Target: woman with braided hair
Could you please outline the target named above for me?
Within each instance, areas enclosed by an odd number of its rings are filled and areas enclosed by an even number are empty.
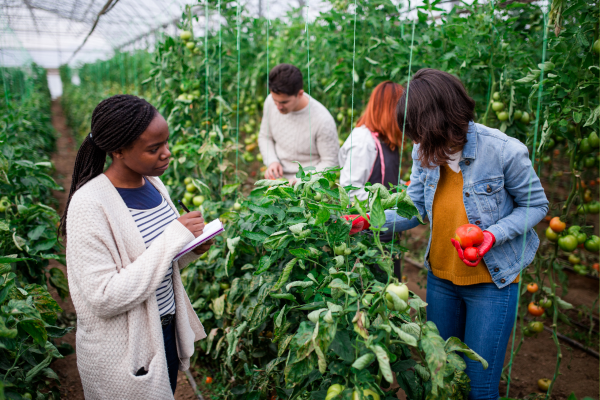
[[[179,271],[209,249],[211,243],[205,243],[173,263],[174,258],[183,246],[202,233],[205,222],[198,211],[179,216],[160,177],[168,167],[171,154],[168,147],[169,129],[165,120],[148,101],[131,95],[117,95],[101,101],[93,112],[90,133],[78,151],[67,205],[59,230],[67,239],[67,265],[70,291],[77,314],[77,361],[86,399],[173,399],[176,386],[177,371],[188,369],[195,342],[206,337],[203,327],[192,307],[183,287]],[[111,165],[104,171],[107,153],[112,159]]]

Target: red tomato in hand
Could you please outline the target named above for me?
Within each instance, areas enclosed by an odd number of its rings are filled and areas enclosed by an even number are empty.
[[[536,316],[540,316],[544,313],[544,309],[537,304],[533,302],[530,302],[528,306],[528,311],[531,315]]]
[[[471,224],[466,224],[457,228],[455,238],[459,243],[463,249],[475,246],[479,246],[483,242],[484,238],[482,230],[478,226]]]
[[[464,258],[468,260],[468,261],[475,262],[479,257],[477,249],[474,247],[469,247],[464,250]]]

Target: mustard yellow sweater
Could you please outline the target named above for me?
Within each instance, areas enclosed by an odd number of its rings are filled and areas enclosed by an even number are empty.
[[[432,212],[432,222],[431,245],[429,256],[429,260],[433,274],[439,278],[448,280],[457,285],[469,285],[481,283],[493,283],[492,278],[483,260],[475,267],[470,267],[464,264],[460,259],[455,248],[451,243],[450,239],[454,237],[456,229],[460,226],[469,223],[463,200],[463,178],[461,172],[456,173],[446,165],[442,165],[440,169],[440,179],[435,194]]]

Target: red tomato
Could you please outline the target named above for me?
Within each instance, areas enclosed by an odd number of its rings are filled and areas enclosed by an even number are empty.
[[[207,383],[205,384],[211,384],[213,382],[213,378],[211,377],[207,377],[205,382]]]
[[[562,232],[566,227],[566,223],[561,221],[559,217],[555,217],[551,219],[550,224],[551,229],[555,232],[558,233]]]
[[[544,313],[544,309],[537,304],[533,302],[530,302],[528,306],[528,311],[531,315],[536,316],[540,316]]]
[[[544,220],[548,222],[550,222],[552,218],[552,217],[547,215],[547,216],[544,217]]]
[[[597,271],[599,271],[599,263],[594,263],[592,266],[593,269]]]
[[[411,182],[410,180],[406,182],[406,186],[409,186]]]
[[[468,260],[468,261],[475,262],[479,257],[478,253],[477,248],[473,247],[469,247],[464,250],[464,258]]]
[[[457,228],[455,238],[460,244],[463,249],[475,246],[479,246],[483,242],[484,238],[482,230],[478,226],[471,224],[466,224]]]
[[[538,285],[535,283],[529,283],[527,286],[527,291],[530,293],[534,293],[538,291]]]

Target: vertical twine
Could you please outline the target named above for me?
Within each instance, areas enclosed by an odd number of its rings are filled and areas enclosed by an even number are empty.
[[[402,137],[400,151],[398,182],[397,185],[400,185],[400,180],[402,168],[402,163],[404,143],[405,133],[406,119],[408,107],[409,97],[410,82],[412,65],[413,49],[414,45],[415,21],[413,20],[412,28],[411,41],[409,61],[409,65],[407,75],[406,99],[405,104],[404,117],[402,131]],[[394,244],[395,238],[395,223],[393,229],[393,233],[390,254],[391,256],[393,253]],[[397,209],[399,199],[397,199],[396,204]],[[400,272],[402,273],[402,269]]]
[[[547,25],[548,17],[548,7],[547,5],[544,14],[544,31],[542,53],[542,58],[538,95],[538,99],[536,113],[536,119],[534,135],[533,148],[531,156],[532,168],[533,169],[536,153],[537,141],[542,100],[543,96],[544,62],[545,64],[548,35],[548,29]],[[511,354],[509,364],[509,368],[507,380],[507,398],[509,393],[511,379],[511,375],[514,356],[514,348],[516,331],[522,283],[521,272],[519,272],[519,277],[517,299],[511,345]],[[533,172],[530,171],[530,175],[527,202],[525,221],[525,227],[527,227],[530,204],[532,183],[533,181]],[[520,270],[523,270],[522,260],[523,260],[526,247],[527,234],[523,235],[523,240]],[[556,380],[556,374],[553,379]]]
[[[310,44],[309,29],[308,20],[309,4],[309,0],[307,0],[306,10],[305,29],[306,35],[307,57],[307,64],[308,86],[308,92],[309,98],[308,109],[309,131],[310,143],[309,145],[310,163],[312,166],[312,136],[311,115],[310,110],[311,112],[311,102],[312,98],[310,93],[311,93],[310,68]]]
[[[235,168],[236,182],[240,181],[239,180],[238,172],[239,156],[239,118],[240,114],[239,110],[240,98],[240,52],[241,48],[240,43],[240,0],[237,0],[237,59],[237,91],[236,124],[236,149]]]
[[[355,84],[354,80],[355,70],[356,39],[356,32],[357,10],[357,0],[354,0],[354,17],[353,40],[353,53],[352,60],[351,89],[351,108],[350,139],[351,144],[350,153],[350,167],[349,171],[350,177],[350,185],[352,182],[352,164],[353,142],[353,137],[352,132],[353,128],[354,106],[354,92]]]
[[[209,67],[208,46],[209,24],[209,12],[208,1],[205,1],[205,25],[204,36],[205,58],[205,112],[206,130],[209,130],[209,94],[209,81],[208,83],[209,75]]]

